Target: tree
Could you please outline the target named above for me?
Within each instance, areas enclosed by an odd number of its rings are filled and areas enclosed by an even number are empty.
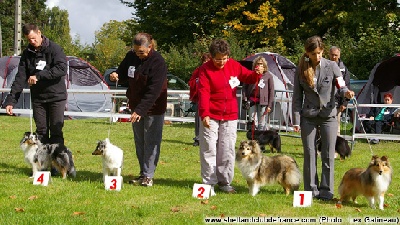
[[[134,30],[131,29],[131,27],[134,22],[129,20],[120,22],[112,20],[107,23],[103,24],[99,31],[96,31],[95,37],[95,41],[93,47],[94,59],[92,63],[96,68],[103,72],[108,68],[114,67],[119,65],[129,48],[133,36]],[[131,37],[128,43],[128,37]]]
[[[221,25],[212,23],[211,21],[215,16],[216,11],[225,5],[223,0],[210,0],[206,1],[184,0],[135,0],[133,3],[129,1],[119,0],[124,4],[135,9],[135,19],[138,24],[137,29],[140,31],[149,33],[157,40],[159,47],[160,47],[166,50],[172,46],[182,47],[194,42],[195,38],[192,34],[202,34],[203,32],[207,35],[211,35],[215,33],[216,30],[221,30]]]

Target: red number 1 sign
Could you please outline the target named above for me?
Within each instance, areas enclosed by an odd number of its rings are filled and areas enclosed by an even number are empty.
[[[310,191],[294,191],[293,206],[294,207],[310,207],[312,203],[312,192]]]

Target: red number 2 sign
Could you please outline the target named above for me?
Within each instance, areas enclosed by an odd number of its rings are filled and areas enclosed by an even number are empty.
[[[200,192],[197,196],[199,198],[204,198],[203,193],[204,195],[205,189],[205,188],[201,186],[201,187],[198,188],[199,193]]]

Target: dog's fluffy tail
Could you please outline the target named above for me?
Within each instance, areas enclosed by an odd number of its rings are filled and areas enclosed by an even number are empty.
[[[299,167],[296,161],[296,160],[291,157],[292,163],[290,164],[290,168],[287,172],[287,182],[292,185],[292,190],[298,190],[299,188],[302,177]]]
[[[70,165],[70,167],[68,171],[68,174],[74,177],[76,177],[76,172],[73,159],[72,153],[68,148],[68,151],[67,152]]]

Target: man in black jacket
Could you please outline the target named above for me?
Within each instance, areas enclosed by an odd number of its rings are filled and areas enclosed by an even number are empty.
[[[22,31],[29,44],[22,54],[18,68],[18,72],[12,85],[10,93],[5,101],[6,111],[9,115],[13,115],[13,108],[17,102],[26,83],[30,85],[31,101],[31,106],[33,111],[33,115],[36,125],[36,131],[41,137],[42,143],[59,143],[64,144],[63,132],[62,130],[64,123],[64,113],[67,97],[67,93],[65,81],[65,77],[67,70],[67,66],[66,57],[61,47],[44,36],[39,29],[37,25],[33,24],[26,24],[22,27]]]

